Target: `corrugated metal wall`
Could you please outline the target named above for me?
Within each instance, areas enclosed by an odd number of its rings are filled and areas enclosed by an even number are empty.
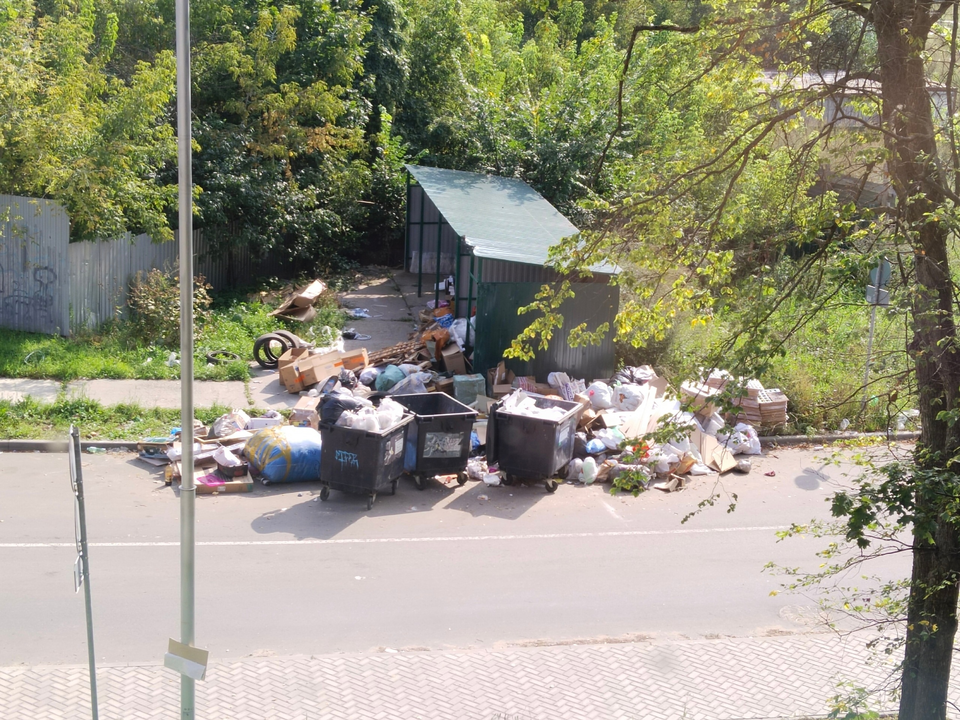
[[[422,240],[423,256],[422,272],[426,275],[436,273],[437,242],[438,231],[441,237],[441,255],[440,270],[442,276],[453,274],[455,270],[454,256],[456,252],[458,237],[452,228],[442,217],[434,203],[426,196],[421,185],[410,185],[407,230],[407,267],[410,272],[416,273],[420,267],[420,249]]]
[[[612,376],[615,368],[615,354],[612,329],[600,345],[574,348],[567,342],[569,330],[585,322],[588,330],[595,330],[601,323],[610,322],[611,329],[619,306],[619,286],[596,283],[577,283],[572,285],[576,297],[565,302],[559,311],[564,317],[564,327],[555,333],[547,351],[538,351],[535,359],[529,363],[509,359],[506,365],[518,375],[535,375],[540,382],[545,382],[548,372],[561,371],[588,381]],[[532,321],[533,315],[518,315],[517,309],[532,302],[542,283],[489,283],[485,281],[479,287],[476,327],[477,338],[474,353],[474,367],[477,372],[485,373],[503,359],[503,352],[511,343]]]
[[[64,209],[53,201],[0,194],[0,326],[26,331],[65,335],[78,328],[94,328],[107,320],[123,316],[129,283],[139,271],[147,271],[153,268],[172,269],[177,266],[178,242],[154,243],[148,235],[128,236],[108,241],[69,243],[69,219]],[[292,268],[274,257],[257,258],[247,247],[231,249],[229,240],[234,228],[204,229],[194,231],[195,271],[216,289],[235,287],[268,276],[290,276]]]
[[[5,195],[0,195],[0,326],[20,330],[53,334],[67,334],[69,326],[69,294],[67,290],[68,263],[69,219],[63,207],[52,201]]]
[[[138,273],[152,269],[173,270],[180,254],[176,231],[174,242],[154,243],[148,235],[126,236],[112,241],[82,242],[69,244],[70,281],[69,285],[71,329],[93,328],[108,320],[122,317],[125,311],[125,301],[130,283]],[[213,231],[205,229],[194,231],[195,273],[202,276],[215,289],[230,288],[265,276],[286,274],[284,264],[270,259],[256,258],[247,247],[225,249],[221,243],[231,230]]]

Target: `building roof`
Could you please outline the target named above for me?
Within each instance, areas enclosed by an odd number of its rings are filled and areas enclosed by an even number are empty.
[[[578,229],[537,192],[521,180],[461,171],[410,165],[405,168],[415,178],[446,221],[473,251],[475,256],[519,263],[543,265],[547,262],[549,248],[567,237],[578,234]],[[614,272],[612,268],[604,266],[593,269],[598,272]]]

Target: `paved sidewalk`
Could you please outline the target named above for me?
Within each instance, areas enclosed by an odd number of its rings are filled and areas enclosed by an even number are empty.
[[[694,720],[772,719],[825,716],[842,680],[875,690],[890,687],[893,661],[865,650],[866,636],[845,639],[821,634],[756,638],[431,652],[395,652],[251,659],[210,665],[206,682],[198,683],[198,719],[225,720],[276,718],[286,720],[354,719],[359,720],[583,720],[587,719]],[[0,716],[7,720],[40,720],[89,716],[89,701],[86,668],[79,666],[0,667]],[[99,668],[100,717],[128,720],[174,717],[179,703],[179,677],[158,665],[132,665]],[[873,709],[895,709],[895,702],[884,692]]]

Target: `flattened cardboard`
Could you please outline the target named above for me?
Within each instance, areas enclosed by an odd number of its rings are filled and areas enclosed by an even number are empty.
[[[321,280],[315,280],[306,287],[300,290],[292,299],[292,306],[299,308],[308,307],[314,305],[319,296],[325,291],[326,286]]]

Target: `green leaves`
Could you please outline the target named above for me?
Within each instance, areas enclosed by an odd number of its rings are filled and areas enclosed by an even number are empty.
[[[173,237],[165,213],[176,204],[176,187],[155,182],[158,171],[175,157],[175,140],[166,116],[173,91],[175,68],[172,53],[166,52],[136,66],[128,80],[111,77],[104,71],[114,52],[120,25],[116,14],[97,10],[91,0],[60,5],[54,15],[40,15],[31,0],[11,0],[4,20],[0,20],[0,149],[0,192],[55,198],[65,205],[71,220],[72,240],[116,236],[128,231],[150,233],[157,241]]]

